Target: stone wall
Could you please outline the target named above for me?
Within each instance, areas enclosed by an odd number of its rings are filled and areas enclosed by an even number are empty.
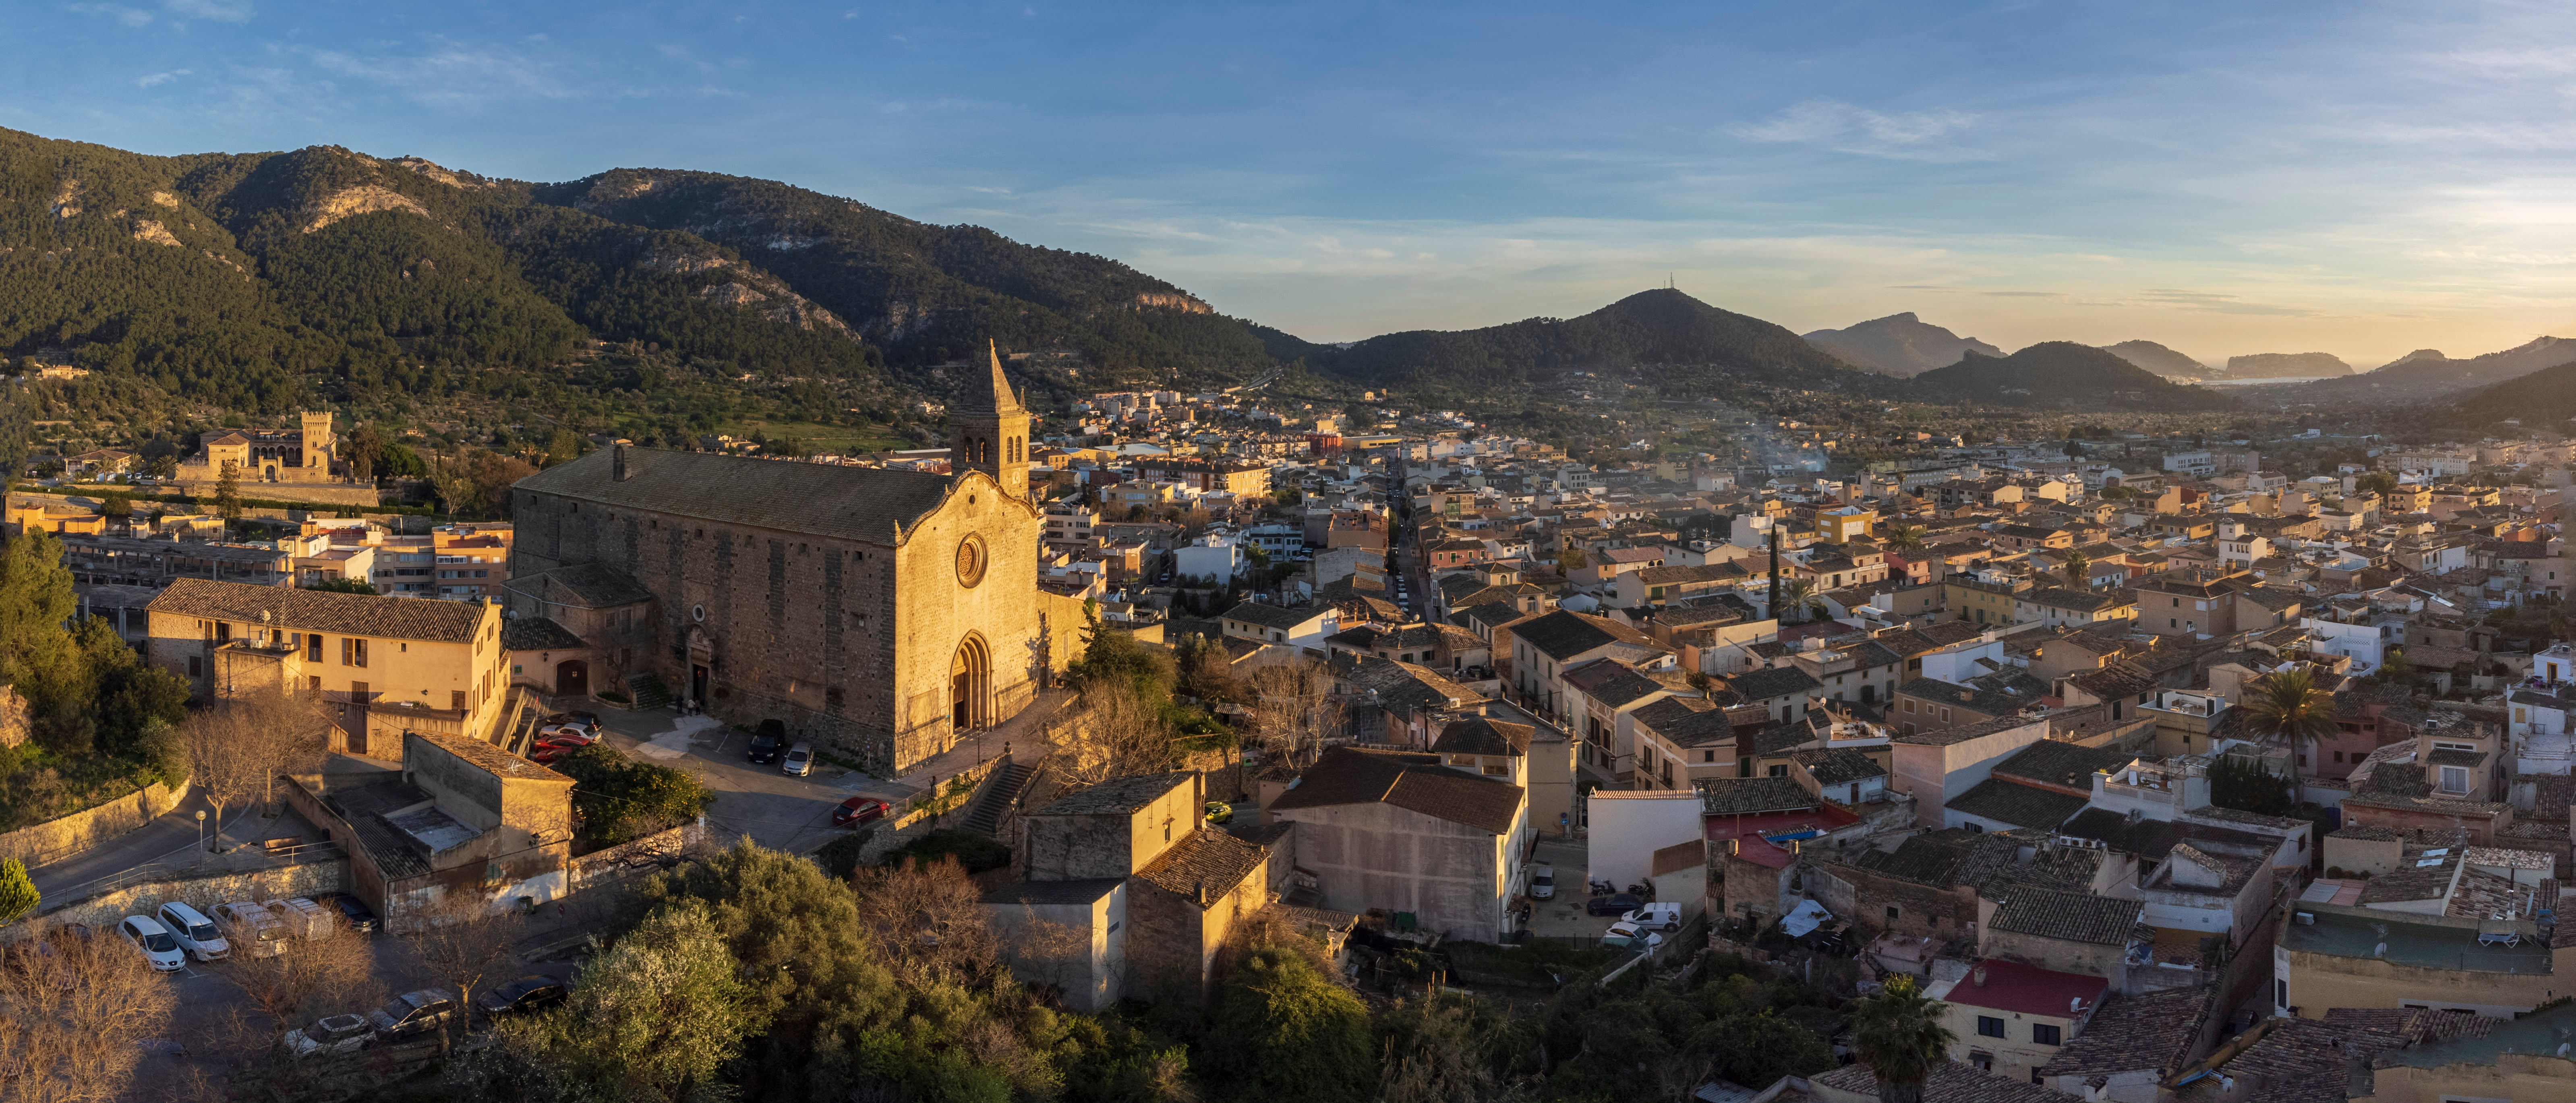
[[[58,819],[0,834],[0,858],[17,858],[31,868],[61,856],[96,846],[135,830],[176,807],[185,796],[185,782],[176,790],[157,782],[143,789]]]
[[[375,507],[381,504],[381,494],[375,487],[346,484],[269,483],[245,476],[238,481],[238,490],[243,498],[315,503],[329,505]],[[197,498],[210,499],[217,491],[219,477],[196,479],[182,477],[171,484],[177,491]],[[182,467],[181,476],[187,475],[187,468]]]
[[[311,896],[322,892],[346,891],[348,859],[332,858],[255,870],[215,871],[193,876],[178,874],[158,880],[137,883],[81,899],[47,901],[38,916],[51,923],[85,923],[95,931],[107,931],[127,915],[148,914],[164,903],[181,900],[204,913],[225,902]]]
[[[569,891],[575,892],[616,883],[636,875],[661,869],[664,861],[701,848],[708,837],[702,815],[698,821],[575,858],[570,862]]]

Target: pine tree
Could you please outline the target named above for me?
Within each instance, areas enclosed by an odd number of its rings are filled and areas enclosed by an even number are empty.
[[[0,859],[0,923],[12,922],[34,912],[41,905],[41,895],[33,884],[25,867],[18,858]]]

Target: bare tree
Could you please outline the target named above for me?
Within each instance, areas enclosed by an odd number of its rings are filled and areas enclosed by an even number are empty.
[[[453,890],[447,898],[399,926],[399,932],[433,976],[458,992],[460,1012],[470,1012],[474,992],[514,971],[517,964],[515,946],[524,926],[517,917],[496,911],[486,901]],[[466,1014],[457,1016],[460,1025]]]
[[[1284,760],[1291,768],[1301,769],[1318,758],[1326,741],[1340,733],[1347,709],[1344,701],[1332,692],[1333,680],[1329,669],[1311,659],[1257,668],[1248,678],[1253,699],[1254,740],[1269,754]]]
[[[279,1033],[300,1025],[318,1015],[362,1012],[379,1004],[388,994],[376,976],[373,949],[368,939],[344,928],[335,918],[327,935],[291,941],[284,953],[269,957],[245,956],[235,958],[229,971],[252,1007],[273,1020]]]
[[[986,922],[980,891],[952,855],[927,866],[909,858],[899,867],[864,867],[854,872],[859,921],[899,984],[918,989],[942,981],[958,981],[969,989],[978,988],[998,970],[1001,952]]]
[[[185,740],[192,777],[214,807],[216,835],[221,836],[223,809],[257,794],[272,800],[277,775],[314,770],[327,753],[330,716],[319,694],[293,692],[277,687],[239,687],[240,691],[189,717]]]
[[[1067,791],[1078,791],[1113,779],[1176,769],[1179,761],[1174,731],[1159,707],[1129,686],[1112,682],[1092,687],[1083,694],[1081,707],[1054,730],[1055,748],[1048,763]]]
[[[40,926],[0,954],[0,1005],[8,1009],[0,1021],[0,1067],[10,1071],[6,1097],[25,1103],[65,1103],[119,1099],[135,1086],[137,1068],[146,1055],[138,1043],[161,1036],[170,1024],[177,994],[132,945],[119,936]]]

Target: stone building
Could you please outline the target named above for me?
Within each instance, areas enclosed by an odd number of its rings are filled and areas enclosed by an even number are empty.
[[[226,465],[233,466],[241,483],[327,483],[341,481],[345,473],[336,455],[337,438],[331,413],[300,413],[298,431],[232,430],[201,435],[199,454],[178,465],[177,478],[186,482],[219,480]]]
[[[492,907],[530,907],[558,899],[570,891],[567,870],[572,839],[571,778],[479,740],[416,731],[404,733],[403,771],[397,776],[312,774],[292,779],[280,789],[291,805],[349,855],[350,890],[398,931],[416,924],[423,912],[463,898]],[[334,780],[359,780],[357,784],[333,785]]]
[[[1047,593],[1036,585],[1044,516],[1027,498],[1027,415],[993,359],[987,388],[952,408],[952,474],[820,465],[616,446],[531,476],[514,487],[516,528],[509,600],[517,616],[552,615],[546,595],[572,590],[640,596],[615,608],[585,607],[584,616],[630,624],[648,642],[617,645],[631,655],[618,677],[634,684],[641,675],[732,723],[774,718],[880,770],[903,773],[951,746],[964,733],[997,725],[1025,708],[1055,668],[1072,659],[1082,618],[1079,602]],[[548,582],[575,568],[583,585],[557,588]],[[594,692],[611,686],[595,671],[587,680]]]

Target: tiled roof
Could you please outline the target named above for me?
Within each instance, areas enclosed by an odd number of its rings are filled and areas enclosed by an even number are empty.
[[[2073,1097],[2050,1089],[1997,1076],[1964,1064],[1947,1061],[1934,1067],[1920,1094],[1921,1103],[2067,1103]],[[1867,1064],[1853,1063],[1813,1076],[1809,1082],[1834,1091],[1874,1099],[1878,1098],[1876,1081]]]
[[[543,651],[578,649],[588,646],[579,637],[548,617],[513,617],[503,620],[501,635],[504,649],[511,651]]]
[[[1631,629],[1605,618],[1584,615],[1561,609],[1538,615],[1511,626],[1513,637],[1561,663],[1586,652],[1620,640],[1643,642],[1646,638]]]
[[[1994,767],[1993,772],[2045,783],[2089,791],[2095,770],[2113,770],[2133,760],[2136,755],[2100,748],[2093,748],[2062,741],[2042,740],[2008,757]]]
[[[2008,715],[1978,723],[1892,736],[1892,742],[1914,745],[1945,746],[2029,726],[2046,724],[2045,718],[2027,718],[2017,715]]]
[[[2191,987],[2135,996],[2109,996],[2078,1036],[2068,1041],[2038,1071],[2043,1077],[2103,1075],[2148,1070],[2160,1080],[2186,1067],[2214,1004],[2214,992]]]
[[[2081,998],[2087,1006],[2098,1003],[2109,982],[2100,976],[2056,971],[2025,963],[1996,959],[1977,961],[1970,975],[1952,987],[1946,1000],[1953,1004],[2034,1015],[2073,1018],[2071,1001]],[[1984,984],[1977,983],[1976,971],[1984,972]]]
[[[1946,802],[1946,809],[2020,827],[2053,830],[2087,806],[2088,798],[2039,788],[2004,779],[1991,777]]]
[[[1793,760],[1804,766],[1819,785],[1831,787],[1887,775],[1887,770],[1863,751],[1850,748],[1802,750],[1791,756]]]
[[[1327,610],[1315,607],[1291,608],[1268,602],[1242,602],[1220,614],[1222,619],[1240,621],[1271,628],[1293,628],[1307,621],[1320,618]]]
[[[1154,803],[1179,786],[1190,783],[1197,775],[1189,770],[1125,777],[1107,781],[1050,803],[1028,814],[1037,815],[1074,815],[1130,813]]]
[[[1268,807],[1274,812],[1365,803],[1383,803],[1494,834],[1509,833],[1527,797],[1521,786],[1464,773],[1438,765],[1432,756],[1371,752],[1348,747],[1332,748]]]
[[[622,572],[601,564],[576,564],[512,578],[504,584],[506,589],[541,602],[561,604],[590,609],[604,609],[650,601],[655,595]]]
[[[902,542],[904,530],[942,504],[956,483],[947,475],[878,468],[863,468],[774,461],[709,453],[667,451],[626,446],[627,481],[614,480],[612,467],[617,448],[604,449],[521,480],[515,488],[594,502],[607,506],[790,532],[858,540],[889,546]]]
[[[1709,778],[1695,782],[1702,804],[1703,814],[1748,814],[1775,811],[1814,809],[1822,802],[1795,782],[1785,777],[1759,777],[1755,778]]]
[[[2126,946],[2143,912],[2144,902],[2103,897],[2090,893],[2023,884],[2006,889],[1989,923],[1992,930],[2108,946]]]
[[[1796,667],[1771,667],[1731,677],[1728,681],[1731,687],[1749,701],[1762,701],[1804,695],[1822,687],[1822,683]]]
[[[1666,697],[1649,704],[1633,713],[1637,723],[1669,742],[1681,747],[1694,747],[1733,742],[1736,736],[1725,710],[1701,699],[1677,697]]]
[[[1184,898],[1193,898],[1202,887],[1210,900],[1218,899],[1235,888],[1251,871],[1267,862],[1268,849],[1211,827],[1204,827],[1172,846],[1136,874],[1137,878]]]
[[[1437,754],[1526,755],[1534,730],[1534,726],[1499,721],[1480,716],[1452,722],[1443,728],[1431,748]]]
[[[423,730],[405,733],[415,736],[505,781],[530,781],[572,783],[573,779],[548,767],[476,739]]]
[[[470,643],[490,608],[478,603],[340,593],[180,577],[148,606],[151,612],[268,626],[291,631],[453,643]]]

